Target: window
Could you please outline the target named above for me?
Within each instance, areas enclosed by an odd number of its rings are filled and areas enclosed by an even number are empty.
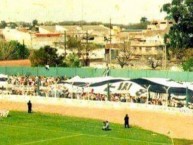
[[[156,50],[159,51],[163,51],[163,47],[157,47]]]
[[[166,22],[161,22],[161,24],[166,24]]]
[[[146,52],[150,52],[151,51],[151,47],[146,47]]]

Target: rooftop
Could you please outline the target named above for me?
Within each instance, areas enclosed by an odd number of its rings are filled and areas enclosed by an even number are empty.
[[[0,66],[7,66],[5,67],[10,66],[31,66],[31,63],[29,59],[24,59],[26,60],[6,60],[0,61]]]
[[[52,33],[56,32],[56,30],[55,26],[39,26],[42,28]]]

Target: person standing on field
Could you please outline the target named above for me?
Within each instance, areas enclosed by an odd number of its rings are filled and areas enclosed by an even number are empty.
[[[125,128],[129,128],[129,117],[127,113],[124,118],[124,124]]]
[[[28,108],[28,113],[31,113],[32,111],[32,104],[30,100],[29,100],[27,104]]]

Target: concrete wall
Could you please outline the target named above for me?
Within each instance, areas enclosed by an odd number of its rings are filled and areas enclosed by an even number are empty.
[[[144,104],[132,103],[115,102],[103,101],[99,101],[81,100],[72,99],[60,98],[40,97],[36,96],[25,96],[7,95],[0,95],[0,100],[3,101],[19,102],[26,103],[27,103],[30,99],[32,103],[34,103],[48,105],[57,105],[81,107],[95,108],[114,109],[122,109],[120,110],[128,109],[141,110],[145,111],[164,112],[168,113],[185,115],[189,115],[193,116],[193,110],[186,108],[175,108],[163,106],[153,105]]]

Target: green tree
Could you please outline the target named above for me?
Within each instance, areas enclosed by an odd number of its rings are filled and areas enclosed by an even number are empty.
[[[186,60],[182,65],[184,71],[193,71],[193,58],[189,58],[191,59]]]
[[[43,66],[47,65],[52,66],[62,66],[66,65],[64,63],[64,56],[58,55],[57,53],[57,49],[55,48],[53,48],[49,46],[43,46],[45,47],[41,47],[39,50],[35,50],[30,57],[30,59],[32,66]]]
[[[89,58],[89,52],[97,48],[97,44],[96,44],[89,42],[89,41],[93,39],[93,37],[88,35],[87,33],[87,36],[82,38],[74,37],[68,37],[68,39],[67,43],[68,49],[69,49],[75,53],[77,52],[77,54],[79,57],[80,59],[82,56],[83,60],[83,64],[86,66],[89,66],[90,59]]]
[[[10,58],[13,59],[24,59],[28,58],[30,53],[29,51],[30,50],[26,48],[25,44],[20,44],[19,42],[15,41],[10,41],[9,43],[13,48],[13,50],[11,54],[10,53]]]
[[[4,21],[1,21],[0,25],[0,29],[2,29],[6,27],[7,25],[8,24]]]
[[[69,49],[79,49],[77,48],[81,47],[81,40],[76,37],[69,36],[68,38],[67,45]]]
[[[80,61],[78,55],[74,53],[71,54],[70,54],[66,57],[65,61],[67,66],[70,67],[80,67],[81,65],[80,66]]]
[[[19,22],[19,25],[23,27],[29,27],[27,28],[31,27],[31,23],[27,22]]]
[[[140,21],[141,23],[145,23],[148,22],[147,18],[145,17],[141,17]]]
[[[4,41],[0,41],[0,60],[7,60],[9,55],[10,55],[13,50],[12,46],[10,45],[8,45],[10,44]]]
[[[32,26],[35,27],[37,24],[38,26],[38,20],[34,19],[32,22]]]
[[[1,41],[0,44],[0,59],[3,60],[9,60],[24,59],[28,58],[30,53],[29,51],[24,44],[20,44],[19,42],[15,41],[5,42]]]
[[[167,46],[167,48],[172,48],[173,53],[178,57],[177,55],[179,54],[179,49],[189,48],[193,48],[193,0],[172,0],[172,2],[163,5],[162,10],[167,13],[167,17],[168,19],[172,19],[176,22],[175,23],[171,28],[169,32],[165,37],[165,42]]]
[[[17,26],[17,24],[13,22],[12,21],[9,25],[11,29],[15,29]]]

